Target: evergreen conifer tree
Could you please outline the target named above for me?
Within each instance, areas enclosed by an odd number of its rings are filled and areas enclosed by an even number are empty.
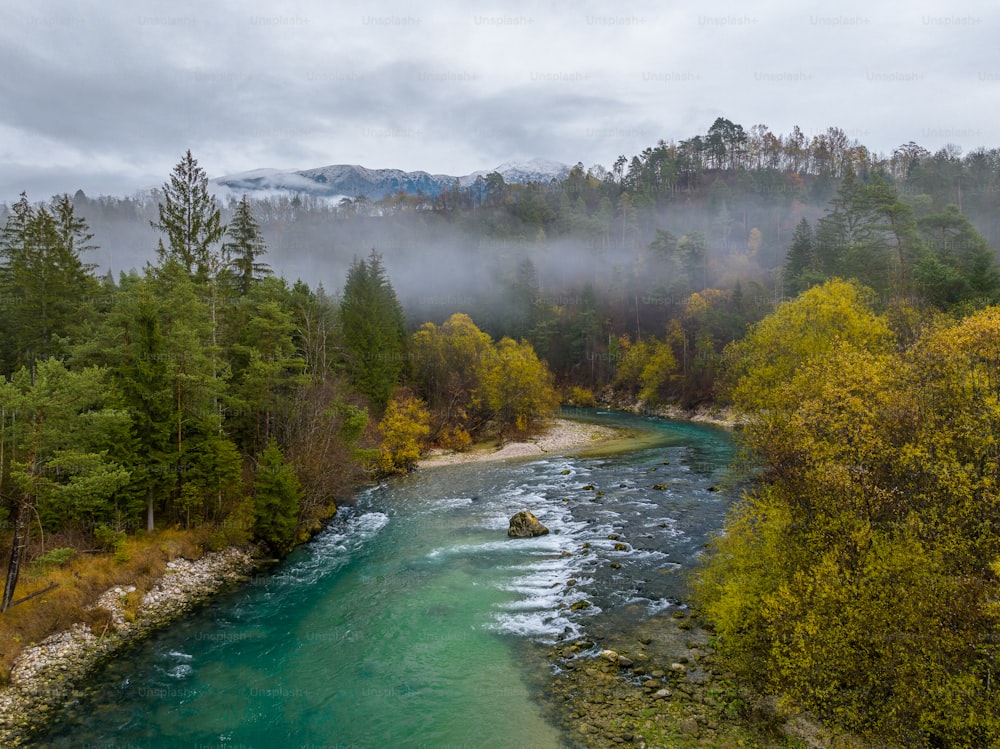
[[[355,386],[380,409],[384,408],[392,394],[403,370],[406,332],[403,310],[387,277],[379,254],[373,249],[367,260],[356,260],[349,270],[340,309],[344,341],[347,352],[347,370]]]
[[[220,210],[213,196],[209,193],[207,175],[188,149],[184,156],[171,173],[169,181],[163,185],[163,201],[159,205],[159,221],[150,223],[152,227],[164,233],[167,239],[167,246],[160,240],[157,251],[161,264],[169,257],[176,258],[195,280],[204,281],[209,278],[213,264],[212,259],[212,246],[222,239],[224,232]]]
[[[245,296],[255,282],[272,274],[270,266],[259,259],[268,251],[260,232],[260,228],[253,214],[248,197],[244,194],[236,209],[232,219],[226,231],[227,240],[222,246],[228,270],[234,275],[240,295]]]

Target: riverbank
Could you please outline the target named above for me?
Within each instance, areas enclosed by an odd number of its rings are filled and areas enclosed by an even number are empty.
[[[466,463],[531,457],[552,453],[560,453],[579,449],[596,447],[602,444],[627,437],[629,432],[620,429],[561,418],[554,418],[539,434],[524,440],[502,444],[494,442],[479,443],[465,452],[453,452],[441,450],[432,451],[417,464],[419,469]]]
[[[868,745],[852,735],[837,733],[806,714],[781,709],[776,698],[759,695],[742,686],[717,662],[711,647],[711,634],[686,605],[672,605],[663,611],[649,616],[638,606],[631,616],[617,617],[614,625],[592,623],[585,639],[565,641],[551,648],[537,648],[537,657],[548,662],[550,671],[541,688],[550,721],[563,729],[571,746],[602,749],[612,746],[633,746],[639,749],[723,749],[740,746],[768,749],[867,749]],[[641,404],[619,403],[610,406],[617,410],[676,421],[689,421],[735,430],[743,421],[739,414],[728,408],[705,407],[691,412],[672,405],[650,410]]]
[[[678,421],[688,421],[707,424],[728,429],[734,429],[744,422],[744,417],[732,407],[707,404],[690,409],[686,409],[676,405],[664,405],[649,407],[642,402],[618,399],[612,397],[602,398],[602,404],[609,408],[639,415],[650,416]]]
[[[231,547],[224,550],[207,554],[195,561],[179,558],[167,563],[166,571],[148,591],[140,596],[135,586],[116,586],[102,594],[94,606],[110,613],[106,623],[99,631],[81,622],[23,650],[14,663],[7,686],[0,691],[0,747],[29,746],[33,735],[61,710],[69,708],[82,694],[80,689],[84,680],[103,664],[136,642],[179,618],[229,586],[247,578],[257,563],[247,550]]]
[[[562,644],[543,653],[553,668],[547,691],[547,708],[552,720],[563,728],[573,745],[596,749],[619,745],[647,749],[725,749],[741,746],[763,749],[861,749],[868,746],[853,737],[832,732],[806,715],[781,711],[775,699],[763,698],[739,687],[712,655],[709,634],[687,608],[676,608],[645,618],[638,614],[632,625],[611,631],[595,631],[591,639]]]

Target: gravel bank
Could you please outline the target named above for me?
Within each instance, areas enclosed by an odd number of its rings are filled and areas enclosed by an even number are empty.
[[[432,453],[418,463],[418,467],[425,468],[437,466],[528,457],[549,453],[558,453],[595,445],[599,442],[621,438],[625,432],[613,428],[558,418],[551,421],[545,432],[528,440],[508,443],[500,447],[476,446],[468,451],[461,453],[438,451]]]
[[[246,578],[256,564],[249,553],[241,549],[231,548],[208,554],[196,561],[178,559],[168,563],[167,571],[157,584],[144,595],[133,613],[126,610],[126,598],[135,588],[115,587],[103,593],[96,604],[111,612],[112,622],[104,633],[94,634],[88,626],[81,624],[47,638],[37,645],[25,649],[12,668],[9,685],[0,692],[0,747],[29,746],[32,736],[41,729],[60,708],[81,696],[79,687],[84,679],[126,647],[171,622],[233,583]]]

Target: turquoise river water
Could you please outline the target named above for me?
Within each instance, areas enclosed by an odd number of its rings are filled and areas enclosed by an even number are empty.
[[[728,432],[714,427],[613,413],[568,411],[565,415],[634,430],[636,438],[625,451],[434,467],[362,491],[354,506],[343,507],[328,528],[277,566],[129,651],[99,674],[38,746],[95,749],[314,749],[386,747],[559,749],[571,745],[542,712],[538,673],[548,667],[534,646],[587,636],[626,617],[651,616],[683,604],[683,572],[695,562],[709,534],[720,528],[731,494],[720,488],[734,449]],[[521,509],[531,509],[552,532],[545,537],[520,540],[506,538],[507,519]],[[591,605],[574,611],[571,604],[584,599]]]

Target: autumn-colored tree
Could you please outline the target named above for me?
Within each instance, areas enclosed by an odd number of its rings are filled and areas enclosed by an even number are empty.
[[[744,409],[764,413],[781,397],[780,389],[807,359],[821,356],[839,341],[850,343],[860,348],[883,350],[892,343],[892,334],[884,320],[873,312],[867,302],[870,292],[855,284],[835,279],[807,290],[796,299],[779,305],[775,312],[752,327],[744,339],[732,345],[727,352],[729,376],[733,378],[733,397]]]
[[[468,315],[456,312],[441,327],[426,322],[412,337],[413,376],[420,391],[424,396],[433,415],[434,429],[432,433],[436,438],[446,433],[455,434],[456,430],[468,434],[482,426],[480,415],[473,412],[473,398],[481,383],[485,369],[493,350],[493,343],[489,335],[479,329]]]
[[[1000,590],[996,566],[1000,553],[1000,497],[994,480],[1000,468],[1000,311],[992,307],[961,322],[932,327],[905,351],[896,346],[884,320],[865,305],[856,286],[830,281],[781,306],[729,352],[737,375],[732,391],[735,404],[748,416],[741,438],[755,472],[754,487],[734,509],[695,588],[702,610],[715,627],[719,652],[746,682],[878,743],[926,747],[991,746],[1000,741],[1000,695],[992,686],[1000,612],[993,604]]]
[[[362,467],[375,457],[359,446],[368,428],[368,411],[361,406],[362,398],[344,381],[329,377],[303,384],[293,396],[287,412],[276,426],[279,441],[287,446],[286,455],[300,479],[305,493],[301,503],[301,516],[305,528],[318,531],[321,523],[336,512],[336,501],[351,494],[352,487],[365,478]]]
[[[415,382],[427,399],[433,414],[435,438],[454,447],[467,447],[470,435],[488,427],[501,433],[527,431],[538,421],[551,415],[560,404],[551,373],[528,342],[505,338],[495,345],[490,336],[479,329],[467,315],[458,312],[440,327],[430,323],[423,325],[412,338]]]
[[[411,472],[418,461],[426,439],[430,432],[430,416],[424,403],[407,390],[399,389],[388,404],[384,415],[378,427],[382,442],[377,460],[377,469],[384,474]]]
[[[670,346],[664,341],[648,338],[633,344],[626,337],[622,339],[623,357],[616,372],[615,385],[651,407],[663,402],[664,398],[663,394],[677,368],[677,361]]]
[[[519,433],[527,432],[539,421],[552,415],[559,406],[559,398],[554,386],[552,374],[537,357],[532,347],[526,341],[516,342],[509,338],[504,338],[496,345],[495,352],[489,356],[480,387],[475,400],[479,407],[487,409],[497,429],[502,433],[513,431]]]

